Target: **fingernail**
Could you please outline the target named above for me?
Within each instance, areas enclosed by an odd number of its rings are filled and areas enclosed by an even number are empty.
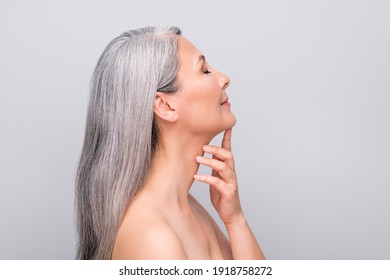
[[[203,148],[205,151],[211,151],[212,149],[210,146],[206,145],[204,145]]]
[[[196,180],[200,180],[201,178],[201,176],[199,175],[194,175],[194,177]]]
[[[200,162],[204,161],[203,157],[199,156],[198,157],[197,155],[196,160]]]

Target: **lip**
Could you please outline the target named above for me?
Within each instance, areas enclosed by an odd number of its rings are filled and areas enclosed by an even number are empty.
[[[225,105],[229,105],[231,104],[227,101],[229,100],[228,97],[219,105],[227,106]]]

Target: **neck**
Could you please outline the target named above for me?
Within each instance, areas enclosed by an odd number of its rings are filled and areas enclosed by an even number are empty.
[[[155,197],[156,201],[160,201],[165,205],[179,206],[182,209],[189,209],[189,191],[194,180],[193,176],[197,173],[199,166],[196,160],[196,156],[203,155],[203,145],[208,144],[213,137],[199,137],[179,135],[172,135],[172,137],[167,137],[160,142],[156,152],[152,164],[151,170],[143,190],[148,191]]]

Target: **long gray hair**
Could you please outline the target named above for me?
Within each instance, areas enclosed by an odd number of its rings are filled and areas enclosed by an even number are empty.
[[[77,219],[78,241],[76,259],[111,259],[112,252],[116,236],[125,211],[135,195],[145,182],[158,141],[158,127],[155,121],[153,109],[156,91],[170,93],[178,90],[177,74],[179,69],[178,42],[181,31],[176,27],[146,27],[126,32],[111,41],[105,49],[98,62],[92,77],[84,143],[77,170],[75,196]]]

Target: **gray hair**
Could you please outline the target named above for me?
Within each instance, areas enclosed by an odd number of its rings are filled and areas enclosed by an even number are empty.
[[[171,93],[178,91],[177,73],[179,68],[178,42],[181,31],[176,27],[146,27],[126,32],[111,41],[105,49],[98,62],[92,77],[84,141],[76,176],[75,199],[78,239],[76,259],[110,259],[118,230],[126,209],[137,192],[144,183],[150,169],[152,158],[158,142],[158,127],[154,118],[153,106],[156,91]]]

